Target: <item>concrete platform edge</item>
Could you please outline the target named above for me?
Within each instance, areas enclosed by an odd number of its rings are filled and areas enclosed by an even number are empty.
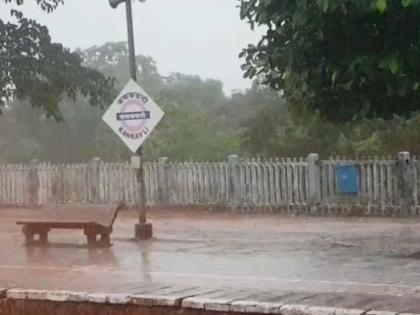
[[[191,309],[212,312],[246,314],[268,314],[291,315],[420,315],[379,310],[367,310],[313,306],[305,305],[282,304],[274,303],[251,301],[233,301],[218,299],[209,299],[192,296],[183,297],[146,294],[93,293],[62,290],[35,290],[14,288],[12,289],[4,289],[0,288],[0,305],[6,300],[26,300],[31,301],[87,303],[118,305],[132,305],[144,307],[161,307]]]

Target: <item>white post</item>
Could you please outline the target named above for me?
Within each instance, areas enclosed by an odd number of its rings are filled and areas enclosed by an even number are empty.
[[[319,155],[315,153],[308,154],[307,161],[308,165],[307,169],[308,173],[307,172],[308,180],[308,207],[310,212],[314,214],[318,213],[318,208],[321,202],[321,180]]]
[[[233,154],[228,156],[229,174],[229,197],[230,195],[229,205],[232,210],[236,210],[239,207],[240,203],[240,190],[239,183],[240,185],[239,171],[239,160],[237,155]]]
[[[39,161],[37,159],[33,159],[30,164],[29,179],[29,200],[30,206],[35,207],[39,205],[39,184],[38,165]]]
[[[158,179],[158,200],[159,204],[166,205],[168,204],[167,190],[167,166],[168,158],[166,157],[160,157],[158,160],[158,173],[157,171]]]
[[[398,153],[396,165],[397,187],[397,197],[400,208],[400,213],[405,214],[414,214],[413,209],[414,211],[414,177],[412,163],[410,153],[406,151]]]
[[[99,170],[100,158],[96,157],[91,160],[90,165],[90,195],[89,201],[92,203],[99,203],[100,198],[100,194],[99,185],[100,187]]]

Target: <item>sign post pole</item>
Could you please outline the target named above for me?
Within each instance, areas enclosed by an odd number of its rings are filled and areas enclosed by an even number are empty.
[[[139,159],[139,167],[136,175],[137,181],[140,187],[140,191],[138,203],[138,208],[139,222],[135,226],[135,235],[136,239],[145,240],[152,238],[152,223],[147,223],[146,214],[146,204],[145,199],[146,195],[145,190],[144,165],[143,160],[143,153],[142,146],[140,146],[136,153]],[[126,11],[127,25],[128,40],[129,54],[130,68],[131,78],[135,81],[137,81],[137,69],[135,55],[132,12],[132,7],[131,0],[125,0]]]
[[[131,78],[112,104],[105,113],[102,119],[128,147],[135,154],[132,158],[132,166],[137,169],[136,178],[140,190],[138,196],[137,204],[139,221],[135,226],[135,238],[141,240],[147,240],[152,238],[152,224],[147,222],[146,215],[146,194],[142,144],[150,134],[165,114],[148,94],[136,83],[137,79],[136,71],[137,72],[134,42],[133,28],[132,9],[131,0],[109,0],[109,3],[112,8],[116,8],[120,3],[125,2],[126,8],[128,39],[130,70]]]

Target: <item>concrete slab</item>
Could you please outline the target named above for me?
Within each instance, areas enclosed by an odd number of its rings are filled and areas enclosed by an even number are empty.
[[[395,312],[386,311],[376,310],[371,310],[367,312],[366,311],[366,315],[397,315],[397,313]]]
[[[140,294],[136,294],[131,296],[129,303],[132,304],[143,306],[151,307],[160,306],[175,307],[179,307],[181,304],[183,298],[182,296],[172,295],[167,296],[157,295]]]
[[[246,294],[244,290],[236,289],[230,289],[222,288],[222,289],[214,291],[210,293],[206,293],[183,299],[182,303],[182,307],[189,308],[209,310],[213,311],[230,312],[230,303],[236,300],[242,299]]]
[[[61,290],[46,290],[24,289],[9,289],[6,293],[6,297],[10,299],[21,300],[21,299],[36,300],[40,300],[60,302],[80,302],[87,301],[87,292],[77,292]]]
[[[86,309],[91,303],[96,304],[101,304],[105,307],[112,305],[120,305],[125,308],[132,306],[144,307],[138,310],[146,311],[149,314],[167,314],[178,313],[180,307],[185,309],[182,312],[186,314],[196,314],[205,315],[207,311],[215,311],[224,313],[265,314],[288,315],[397,315],[401,314],[412,315],[418,315],[418,313],[399,313],[394,311],[353,309],[295,304],[285,304],[265,302],[254,302],[242,300],[241,301],[225,302],[231,299],[237,294],[231,292],[229,298],[226,294],[227,299],[218,299],[218,295],[210,293],[194,300],[196,302],[201,301],[202,305],[195,304],[192,308],[182,302],[188,301],[188,298],[179,298],[178,302],[172,296],[138,295],[133,295],[113,293],[101,293],[91,294],[84,292],[60,291],[38,290],[11,289],[6,292],[7,300],[6,304],[17,305],[35,305],[32,301],[37,301],[38,310],[47,307],[51,313],[55,307],[62,309],[68,307],[80,309]],[[58,306],[57,302],[63,302],[62,306]],[[194,312],[187,312],[191,310],[197,310]],[[116,308],[115,313],[119,314]],[[14,310],[13,306],[9,310]],[[18,309],[22,310],[22,308],[18,306]],[[219,295],[223,290],[218,292]]]
[[[14,299],[24,299],[28,298],[28,296],[29,292],[33,291],[35,292],[39,292],[39,294],[41,294],[45,295],[47,291],[43,290],[36,290],[18,289],[9,289],[11,290],[7,290],[6,295],[7,298]]]
[[[54,290],[50,291],[47,291],[46,298],[47,300],[57,302],[83,302],[87,300],[87,292],[76,292],[65,290]],[[30,294],[28,297],[29,299],[33,299]]]
[[[174,287],[175,286],[161,283],[145,284],[147,283],[136,282],[138,283],[119,283],[118,285],[106,286],[102,288],[102,291],[109,292],[119,293],[132,294],[144,294],[161,291],[161,290],[170,288],[173,290]],[[95,292],[95,287],[91,290]]]
[[[281,304],[277,303],[264,302],[260,302],[249,300],[248,301],[244,300],[238,300],[240,301],[235,301],[230,304],[230,311],[234,312],[243,313],[266,314],[279,314],[280,310]]]
[[[185,289],[176,289],[174,288],[161,290],[159,291],[147,294],[136,294],[132,295],[130,302],[137,305],[148,306],[163,306],[180,307],[183,300],[196,296],[203,294],[209,294],[218,290],[213,290],[205,289],[197,287],[192,288]]]
[[[130,308],[132,313],[145,312],[148,314],[179,314],[179,308],[184,306],[177,303],[172,303],[169,298],[161,299],[156,296],[152,296],[132,297],[126,294],[112,294],[107,293],[99,294],[89,294],[82,292],[60,291],[33,290],[12,289],[7,293],[8,299],[1,301],[0,308],[5,307],[8,311],[18,314],[27,314],[25,310],[30,309],[33,314],[43,314],[48,308],[48,314],[55,314],[58,310],[72,313],[76,310],[92,310],[92,303],[97,305],[96,310],[100,313],[105,310],[109,313],[118,314]],[[232,302],[228,311],[224,302],[219,305],[214,299],[211,308],[216,310],[219,309],[225,314],[231,312],[247,314],[265,314],[288,315],[396,315],[401,313],[387,311],[337,308],[329,307],[322,307],[294,304],[279,304],[275,303],[240,301]],[[181,313],[190,314],[205,315],[208,309],[204,308],[191,312],[191,308],[185,308]],[[414,313],[403,313],[406,315],[419,315]],[[141,307],[135,310],[132,306]],[[114,308],[119,305],[122,308]],[[56,302],[65,302],[61,304]]]
[[[175,286],[171,286],[163,288],[158,290],[154,290],[153,293],[157,295],[167,295],[178,294],[187,296],[192,293],[195,294],[199,294],[200,287],[196,286],[190,286],[179,285]],[[207,293],[205,292],[207,291],[203,292],[201,293]]]
[[[299,315],[303,314],[308,315],[363,315],[367,311],[359,309],[347,309],[339,308],[323,307],[319,307],[300,305],[295,305],[291,304],[289,305],[284,305],[280,307],[279,314],[284,315]],[[388,315],[387,313],[383,315]]]

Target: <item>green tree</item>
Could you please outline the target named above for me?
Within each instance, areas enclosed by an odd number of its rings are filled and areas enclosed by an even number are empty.
[[[420,109],[420,61],[418,57],[420,53],[420,1],[415,0],[241,0],[241,18],[248,21],[252,27],[259,25],[266,28],[266,32],[257,45],[250,45],[242,51],[241,55],[245,60],[243,67],[245,77],[253,78],[258,75],[263,75],[267,84],[274,89],[283,92],[288,102],[294,106],[304,106],[319,112],[321,116],[335,122],[349,121],[362,117],[382,117],[387,119],[396,114],[408,117],[414,111]]]
[[[225,159],[228,154],[240,152],[239,133],[231,122],[235,116],[235,126],[239,126],[240,117],[233,107],[241,107],[241,103],[229,105],[230,101],[224,94],[221,82],[214,80],[203,80],[199,77],[175,73],[166,78],[159,74],[155,62],[151,57],[139,55],[137,59],[138,65],[138,81],[163,109],[166,114],[163,120],[145,144],[146,159],[155,159],[160,156],[167,156],[173,160],[216,160]],[[0,125],[2,137],[0,137],[0,158],[9,161],[27,161],[33,158],[44,160],[67,162],[85,161],[97,155],[105,160],[117,161],[126,160],[130,157],[131,153],[109,127],[101,121],[104,109],[88,106],[88,99],[80,96],[75,100],[64,96],[57,107],[63,119],[60,123],[46,117],[45,111],[39,108],[32,108],[29,102],[16,100],[4,109],[5,114],[0,117]],[[83,60],[83,65],[115,78],[115,86],[119,88],[125,85],[129,78],[128,63],[128,55],[126,43],[110,43],[77,51]]]
[[[128,47],[126,42],[109,42],[99,46],[93,46],[85,50],[78,50],[77,53],[83,58],[83,65],[96,70],[107,76],[114,78],[116,81],[116,86],[118,90],[122,89],[130,78],[129,59]],[[156,96],[159,91],[163,88],[164,82],[163,78],[158,72],[156,63],[152,57],[141,55],[136,55],[137,73],[137,82],[152,96]]]
[[[244,115],[241,119],[241,140],[243,151],[248,155],[254,156],[275,157],[287,157],[306,156],[313,151],[323,155],[328,155],[336,151],[340,145],[341,150],[343,149],[341,145],[342,131],[333,124],[323,121],[320,117],[306,110],[291,113],[284,97],[279,93],[277,93],[257,80],[253,84],[252,88],[245,93],[240,94],[242,106],[233,108],[237,111],[240,107]]]
[[[239,153],[240,149],[239,135],[232,130],[229,126],[219,127],[217,118],[213,117],[195,102],[195,100],[190,100],[190,103],[184,103],[180,99],[161,97],[159,103],[165,112],[165,116],[159,126],[147,141],[145,145],[145,150],[146,154],[149,159],[155,159],[160,156],[166,156],[173,160],[183,161],[187,160],[202,161],[215,161],[224,160],[230,154],[235,153]]]
[[[220,81],[212,79],[202,80],[198,75],[190,75],[178,73],[173,73],[165,79],[166,86],[165,87],[165,91],[166,97],[175,98],[184,102],[189,102],[193,101],[196,105],[201,107],[208,111],[210,111],[223,104],[226,99],[226,97],[223,91],[223,85]]]
[[[32,108],[30,102],[23,100],[15,100],[4,109],[4,115],[0,116],[1,137],[0,141],[1,153],[0,158],[11,161],[27,161],[35,157],[41,160],[59,161],[66,162],[85,161],[95,156],[99,156],[108,160],[120,160],[129,158],[129,153],[121,142],[108,127],[102,123],[101,118],[104,112],[104,108],[89,106],[89,98],[80,96],[75,99],[63,97],[59,103],[57,109],[62,119],[58,122],[52,119],[47,119],[46,111],[41,108]],[[77,51],[83,60],[83,66],[99,71],[104,75],[115,78],[115,85],[119,88],[126,84],[129,78],[128,63],[128,52],[125,43],[107,43],[107,44]],[[141,84],[153,93],[162,88],[163,80],[157,71],[154,60],[150,57],[138,55],[137,59],[139,67],[138,77]],[[106,104],[110,104],[111,100]]]
[[[78,53],[71,52],[60,44],[52,42],[48,29],[34,20],[26,18],[19,11],[11,9],[11,21],[0,20],[0,106],[8,104],[15,98],[28,100],[32,106],[43,109],[48,115],[58,120],[62,118],[58,108],[59,102],[66,96],[74,99],[80,94],[88,98],[91,105],[102,105],[107,103],[114,95],[113,80],[104,76],[98,71],[82,66],[82,59]],[[58,5],[62,4],[64,0],[36,0],[37,4],[48,13],[54,11]],[[24,0],[0,0],[2,8],[12,4],[22,5]]]

